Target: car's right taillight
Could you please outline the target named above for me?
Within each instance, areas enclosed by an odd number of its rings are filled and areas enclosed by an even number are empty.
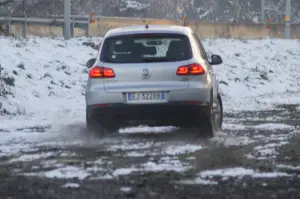
[[[96,66],[92,68],[89,73],[90,78],[113,78],[115,77],[115,73],[113,69],[104,67],[103,67]]]
[[[181,66],[177,69],[177,73],[176,74],[180,76],[193,75],[201,75],[205,74],[205,71],[201,64],[198,64],[194,63],[196,64],[184,65],[186,66]]]

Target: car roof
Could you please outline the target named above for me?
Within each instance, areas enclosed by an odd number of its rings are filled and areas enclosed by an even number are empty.
[[[192,31],[192,29],[190,27],[174,25],[150,25],[149,24],[147,29],[145,25],[129,26],[125,27],[117,28],[109,30],[106,34],[105,37],[110,37],[114,36],[127,35],[134,34],[155,33],[180,34],[189,35]]]

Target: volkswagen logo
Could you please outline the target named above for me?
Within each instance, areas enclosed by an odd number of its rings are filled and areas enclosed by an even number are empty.
[[[144,77],[148,77],[150,74],[149,70],[146,68],[142,70],[142,74]]]

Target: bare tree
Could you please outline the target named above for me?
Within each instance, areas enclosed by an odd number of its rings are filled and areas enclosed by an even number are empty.
[[[0,0],[0,7],[2,7],[3,5],[3,7],[12,2],[14,0]],[[3,33],[4,35],[8,35],[8,31],[6,30],[4,30],[6,29],[2,27],[3,25],[4,24],[0,23],[0,33]]]
[[[0,6],[3,6],[8,4],[12,2],[14,0],[3,0],[1,1],[0,2]]]
[[[260,15],[260,0],[72,0],[72,14],[86,15],[93,10],[97,15],[108,16],[145,17],[149,18],[166,19],[174,19],[181,20],[186,16],[191,20],[203,20],[211,22],[215,22],[226,23],[231,22],[236,19],[239,23],[258,23]],[[26,13],[27,16],[40,16],[63,15],[63,0],[0,0],[0,6],[10,7],[10,14],[22,14]],[[284,12],[285,0],[266,0],[269,4],[269,11],[266,11],[266,15],[275,23],[282,23],[284,20]],[[292,5],[293,11],[292,18],[293,22],[300,23],[300,13],[298,14],[300,7],[300,1],[293,0]]]

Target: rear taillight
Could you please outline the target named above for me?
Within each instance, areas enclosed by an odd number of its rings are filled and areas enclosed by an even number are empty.
[[[93,67],[90,71],[90,73],[89,73],[91,78],[111,78],[115,77],[115,73],[113,69],[109,68],[96,66],[97,67]]]
[[[203,65],[197,64],[189,64],[191,65],[181,66],[179,67],[177,71],[177,75],[181,76],[186,75],[201,75],[205,74],[205,71],[203,67],[201,66]]]
[[[179,67],[177,71],[177,75],[188,75],[189,73],[189,66],[182,66],[180,67]]]

